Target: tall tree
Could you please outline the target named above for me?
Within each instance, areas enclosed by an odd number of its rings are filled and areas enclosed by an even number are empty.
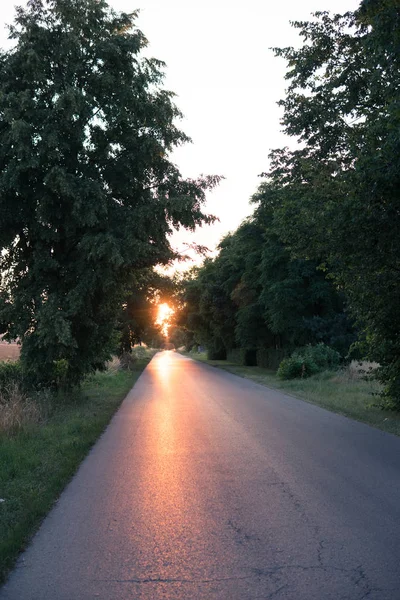
[[[255,350],[268,348],[292,350],[308,343],[324,342],[335,347],[345,355],[355,336],[343,310],[343,299],[314,261],[291,257],[289,250],[279,237],[274,218],[274,207],[267,202],[262,187],[253,199],[259,204],[253,216],[245,220],[234,233],[227,235],[219,244],[219,254],[213,259],[208,259],[203,266],[192,271],[184,283],[183,323],[197,341],[208,348],[210,356],[224,357],[231,349]]]
[[[163,88],[163,62],[140,56],[147,39],[134,27],[136,14],[115,14],[104,0],[30,0],[26,9],[19,8],[10,34],[16,45],[11,50],[0,52],[0,315],[1,331],[22,341],[22,361],[25,369],[36,381],[51,382],[57,360],[67,364],[67,382],[78,383],[85,374],[103,363],[108,354],[109,342],[129,274],[134,270],[168,262],[174,255],[168,240],[172,229],[182,226],[193,230],[197,224],[212,221],[202,211],[206,190],[218,183],[216,176],[185,181],[168,157],[170,150],[189,140],[175,125],[180,114],[173,102],[173,94]]]
[[[264,185],[264,198],[274,199],[279,209],[280,233],[295,255],[319,260],[347,295],[351,311],[365,331],[372,357],[381,363],[380,373],[389,405],[400,408],[400,306],[399,302],[400,266],[399,230],[400,222],[400,128],[399,94],[400,82],[400,8],[397,0],[364,0],[357,11],[339,15],[316,13],[314,21],[293,23],[305,41],[303,47],[278,49],[277,54],[288,61],[287,77],[289,86],[286,98],[281,103],[284,109],[283,122],[287,133],[298,138],[301,143],[300,149],[293,151],[286,149],[274,151],[268,180]]]
[[[209,358],[224,359],[228,350],[234,346],[234,322],[235,308],[226,289],[225,284],[230,275],[229,271],[230,265],[216,259],[206,259],[202,267],[193,269],[185,280],[183,297],[186,305],[185,312],[187,329],[194,333],[194,341],[207,347]]]

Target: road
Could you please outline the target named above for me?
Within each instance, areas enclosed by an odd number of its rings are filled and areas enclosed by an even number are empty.
[[[8,583],[0,591],[0,600],[308,600],[400,600],[400,439],[228,373],[166,351],[156,355],[39,530],[30,548],[23,554]]]

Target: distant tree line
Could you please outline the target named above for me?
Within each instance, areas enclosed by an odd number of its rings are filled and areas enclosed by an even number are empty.
[[[218,256],[192,272],[183,284],[184,314],[182,323],[190,340],[205,344],[211,356],[223,356],[234,348],[281,348],[290,351],[295,347],[321,340],[346,354],[356,332],[360,354],[379,362],[378,376],[384,387],[382,402],[386,407],[400,408],[400,52],[400,8],[397,0],[364,0],[357,11],[338,16],[318,11],[311,22],[293,22],[305,42],[300,48],[277,48],[274,53],[288,62],[287,79],[289,83],[286,98],[282,100],[284,131],[300,142],[297,149],[279,148],[270,153],[270,168],[253,199],[256,207],[253,215],[221,243]]]
[[[178,323],[186,332],[186,345],[190,346],[199,344],[206,347],[210,358],[223,359],[239,350],[243,351],[243,360],[249,364],[255,363],[258,350],[258,361],[269,366],[273,366],[296,348],[322,342],[334,348],[343,356],[347,354],[350,346],[356,339],[353,323],[345,311],[345,297],[318,267],[317,262],[292,256],[287,246],[279,237],[274,220],[274,212],[272,208],[260,203],[252,217],[248,218],[235,232],[225,237],[220,244],[218,256],[213,259],[206,259],[203,266],[191,270],[181,282],[180,292],[183,303]]]

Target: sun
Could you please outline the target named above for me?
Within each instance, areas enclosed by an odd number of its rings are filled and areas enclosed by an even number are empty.
[[[175,311],[166,303],[162,303],[158,305],[157,317],[156,320],[156,324],[161,326],[161,331],[165,338],[167,337],[170,324],[171,318]]]

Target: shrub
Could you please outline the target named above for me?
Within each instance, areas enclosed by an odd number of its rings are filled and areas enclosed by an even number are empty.
[[[319,370],[330,369],[337,369],[340,363],[341,359],[340,353],[323,343],[320,343],[314,346],[306,346],[303,350],[297,351],[298,354],[307,357],[316,364]]]
[[[0,362],[0,390],[7,388],[11,385],[16,384],[22,385],[23,379],[21,366],[19,362]]]
[[[149,354],[148,350],[143,346],[135,346],[132,350],[131,352],[131,356],[136,360],[143,360],[147,358],[148,358]]]
[[[340,364],[341,356],[337,351],[322,343],[315,346],[307,346],[294,352],[291,357],[282,361],[278,370],[278,376],[284,379],[289,379],[299,377],[306,377],[327,369],[336,370]]]
[[[294,353],[290,358],[283,359],[280,364],[277,374],[281,379],[303,378],[308,377],[318,372],[318,367],[309,357]]]
[[[64,389],[62,388],[68,389],[69,387],[68,373],[69,369],[69,361],[66,359],[60,359],[53,362],[53,372],[54,382],[52,387],[54,387],[57,389]]]

